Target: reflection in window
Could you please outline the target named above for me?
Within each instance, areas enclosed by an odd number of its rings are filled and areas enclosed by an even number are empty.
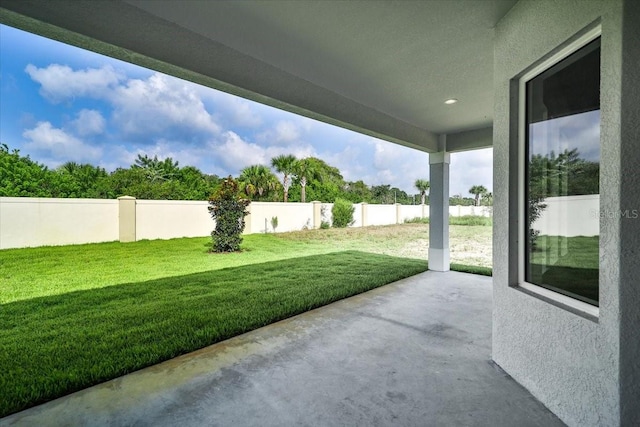
[[[599,224],[600,100],[600,39],[598,38],[526,83],[526,202],[525,281],[598,306],[599,294],[598,272]]]

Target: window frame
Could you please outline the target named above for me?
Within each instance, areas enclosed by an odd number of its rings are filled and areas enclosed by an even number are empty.
[[[517,282],[516,286],[527,293],[588,318],[597,320],[599,316],[599,307],[579,300],[526,281],[525,276],[526,248],[527,204],[525,198],[527,192],[525,187],[526,181],[526,124],[526,87],[528,82],[566,58],[572,55],[582,48],[602,35],[601,25],[597,25],[570,42],[554,53],[533,66],[516,79],[517,83],[518,99],[517,107],[518,125],[517,174],[518,185],[517,190],[518,217],[517,226]]]

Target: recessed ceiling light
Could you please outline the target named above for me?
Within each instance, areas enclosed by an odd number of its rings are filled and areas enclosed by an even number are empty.
[[[450,98],[452,99],[446,99],[448,100],[444,101],[445,104],[450,105],[454,104],[458,102],[458,100],[454,98]]]

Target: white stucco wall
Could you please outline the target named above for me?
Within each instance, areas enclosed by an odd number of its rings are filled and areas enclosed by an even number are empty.
[[[351,227],[362,227],[362,205],[363,204],[359,203],[358,204],[354,204],[354,215],[353,213],[354,218],[354,222]]]
[[[400,211],[400,223],[404,222],[405,220],[409,220],[415,218],[423,218],[423,207],[420,205],[402,205]],[[428,208],[426,214],[428,215]]]
[[[0,201],[0,249],[13,248],[117,241],[121,238],[119,201],[94,199],[12,198],[2,197]],[[127,203],[133,203],[128,224],[131,241],[147,239],[167,239],[185,237],[207,237],[216,226],[208,211],[208,201],[137,200],[131,198]],[[265,233],[265,218],[267,232],[274,232],[271,222],[271,217],[278,216],[278,225],[276,232],[296,231],[314,227],[314,203],[290,203],[252,202],[249,207],[250,215],[246,217],[245,234]],[[412,218],[429,216],[429,205],[377,205],[357,203],[354,207],[352,227],[396,224],[398,212],[400,223]],[[451,215],[487,214],[487,208],[461,207],[451,206]],[[332,222],[332,203],[322,203],[324,221]]]
[[[333,217],[332,213],[333,203],[322,203],[321,206],[321,221],[326,221],[330,224],[332,224]],[[355,204],[354,207],[356,206]]]
[[[607,168],[601,181],[608,190],[618,189],[601,201],[602,211],[601,227],[605,226],[607,241],[601,241],[601,256],[608,266],[603,273],[608,275],[606,282],[618,280],[619,305],[618,309],[619,319],[620,367],[619,371],[620,409],[621,424],[640,426],[640,364],[638,358],[640,354],[640,182],[639,168],[640,162],[640,71],[640,2],[632,0],[625,0],[624,5],[622,42],[623,41],[620,100],[620,129],[619,144],[610,146],[604,154],[607,159]],[[617,235],[619,239],[610,239],[611,235]],[[615,128],[610,132],[615,136]]]
[[[362,203],[354,203],[353,205],[354,209],[353,218],[354,221],[351,227],[362,227]],[[322,206],[324,213],[321,220],[326,221],[330,224],[332,224],[333,217],[332,213],[333,203],[322,203]]]
[[[571,237],[576,236],[595,236],[599,235],[599,224],[600,216],[599,205],[600,199],[599,195],[585,195],[581,196],[550,197],[543,200],[546,207],[542,212],[539,219],[533,223],[532,228],[539,230],[541,235],[558,235]]]
[[[136,240],[151,239],[166,239],[182,237],[197,237],[210,235],[215,225],[208,211],[208,201],[182,201],[160,200],[136,200]]]
[[[0,197],[0,249],[75,244],[95,242],[115,241],[119,239],[118,220],[118,200],[82,199],[64,199]]]
[[[468,206],[454,205],[449,207],[449,216],[481,216],[490,217],[492,214],[492,206]]]
[[[494,298],[492,358],[497,363],[570,426],[615,426],[621,424],[620,371],[620,343],[619,268],[617,243],[620,238],[617,219],[600,219],[600,307],[597,319],[581,315],[564,306],[527,293],[518,287],[518,230],[523,226],[518,219],[519,182],[518,175],[518,77],[543,58],[584,30],[600,22],[602,26],[601,71],[601,168],[600,207],[615,209],[619,206],[620,159],[620,81],[622,0],[544,0],[540,1],[520,1],[501,21],[496,28],[494,59],[494,212],[493,264]]]
[[[380,205],[368,204],[367,208],[366,225],[387,225],[396,223],[396,205]]]
[[[301,230],[305,227],[313,228],[313,203],[296,203],[292,202],[284,203],[258,202],[251,202],[250,209],[251,233],[265,233],[265,219],[267,226],[267,232],[273,232],[271,221],[272,217],[278,216],[278,226],[276,230],[278,232],[296,231]]]

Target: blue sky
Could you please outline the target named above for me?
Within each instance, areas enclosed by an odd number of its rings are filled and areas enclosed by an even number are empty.
[[[389,184],[414,194],[413,182],[418,178],[428,178],[428,154],[276,109],[110,58],[0,25],[0,141],[53,168],[67,161],[97,164],[110,171],[131,165],[138,154],[177,159],[181,166],[192,165],[207,173],[237,176],[241,169],[252,164],[269,164],[271,158],[281,154],[293,154],[299,157],[315,156],[340,169],[345,179],[351,181],[361,180],[370,185]],[[492,152],[488,149],[452,155],[450,193],[466,195],[472,185],[480,184],[492,190]]]
[[[581,159],[600,162],[600,121],[601,113],[599,109],[587,112],[538,122],[531,125],[530,134],[531,155],[536,154],[548,155],[553,151],[556,155],[567,150],[577,149]]]

